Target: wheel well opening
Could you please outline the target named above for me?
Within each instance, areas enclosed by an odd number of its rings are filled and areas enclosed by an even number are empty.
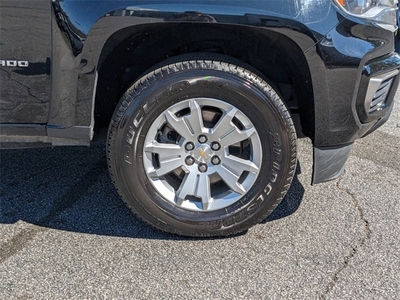
[[[244,62],[256,69],[271,82],[281,95],[293,117],[300,116],[302,131],[308,136],[312,136],[313,125],[312,104],[313,96],[311,78],[306,60],[299,47],[285,35],[262,28],[214,24],[184,24],[172,23],[170,24],[156,24],[126,28],[115,34],[109,39],[102,52],[99,62],[99,78],[96,91],[95,110],[95,129],[99,129],[108,125],[118,101],[126,90],[148,69],[168,58],[183,54],[201,52],[217,53],[229,56]]]

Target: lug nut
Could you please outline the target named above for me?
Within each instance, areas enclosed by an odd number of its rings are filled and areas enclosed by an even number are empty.
[[[206,143],[207,141],[207,137],[205,135],[201,135],[198,137],[198,141],[201,143]]]
[[[211,144],[211,148],[215,151],[219,150],[221,146],[220,145],[218,142],[212,142]]]
[[[217,165],[221,163],[221,159],[217,156],[213,156],[211,159],[211,161],[213,165]]]
[[[192,151],[194,148],[194,144],[192,142],[188,142],[187,144],[186,142],[185,149],[188,151]]]
[[[200,165],[199,163],[198,170],[202,173],[206,172],[208,168],[206,164],[202,163]]]
[[[195,161],[195,159],[191,156],[187,156],[185,160],[185,163],[190,166],[191,165],[193,165]]]

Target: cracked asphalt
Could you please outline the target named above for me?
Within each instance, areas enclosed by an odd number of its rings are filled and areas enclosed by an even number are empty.
[[[168,235],[151,228],[133,216],[119,198],[108,177],[103,139],[99,139],[90,147],[19,150],[1,150],[0,224],[0,299],[248,299],[399,299],[400,290],[400,98],[397,94],[395,109],[387,124],[371,135],[357,142],[347,164],[346,171],[338,180],[310,187],[312,155],[309,139],[299,139],[299,163],[293,183],[283,202],[268,219],[242,235],[221,239],[190,239]]]

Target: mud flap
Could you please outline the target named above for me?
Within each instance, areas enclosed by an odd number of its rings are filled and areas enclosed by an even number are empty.
[[[314,147],[314,162],[313,169],[312,184],[316,184],[325,182],[333,180],[337,178],[342,174],[344,170],[345,164],[350,154],[353,144],[354,143],[343,145],[332,147]]]

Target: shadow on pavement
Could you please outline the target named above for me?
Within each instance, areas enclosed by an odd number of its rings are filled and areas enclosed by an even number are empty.
[[[301,203],[305,190],[304,188],[298,179],[298,175],[301,174],[301,169],[300,162],[298,162],[295,174],[291,185],[286,195],[282,201],[278,206],[262,223],[264,224],[268,222],[280,219],[288,216],[294,213],[299,207]]]
[[[23,150],[0,150],[0,224],[12,224],[21,220],[32,224],[55,229],[83,233],[122,237],[176,240],[188,239],[164,233],[152,228],[134,216],[119,197],[108,175],[107,165],[105,155],[104,140],[93,144],[91,148],[77,147],[42,148]],[[283,218],[295,212],[300,205],[304,192],[304,188],[296,177],[301,171],[298,165],[293,182],[285,198],[277,208],[263,223]]]

